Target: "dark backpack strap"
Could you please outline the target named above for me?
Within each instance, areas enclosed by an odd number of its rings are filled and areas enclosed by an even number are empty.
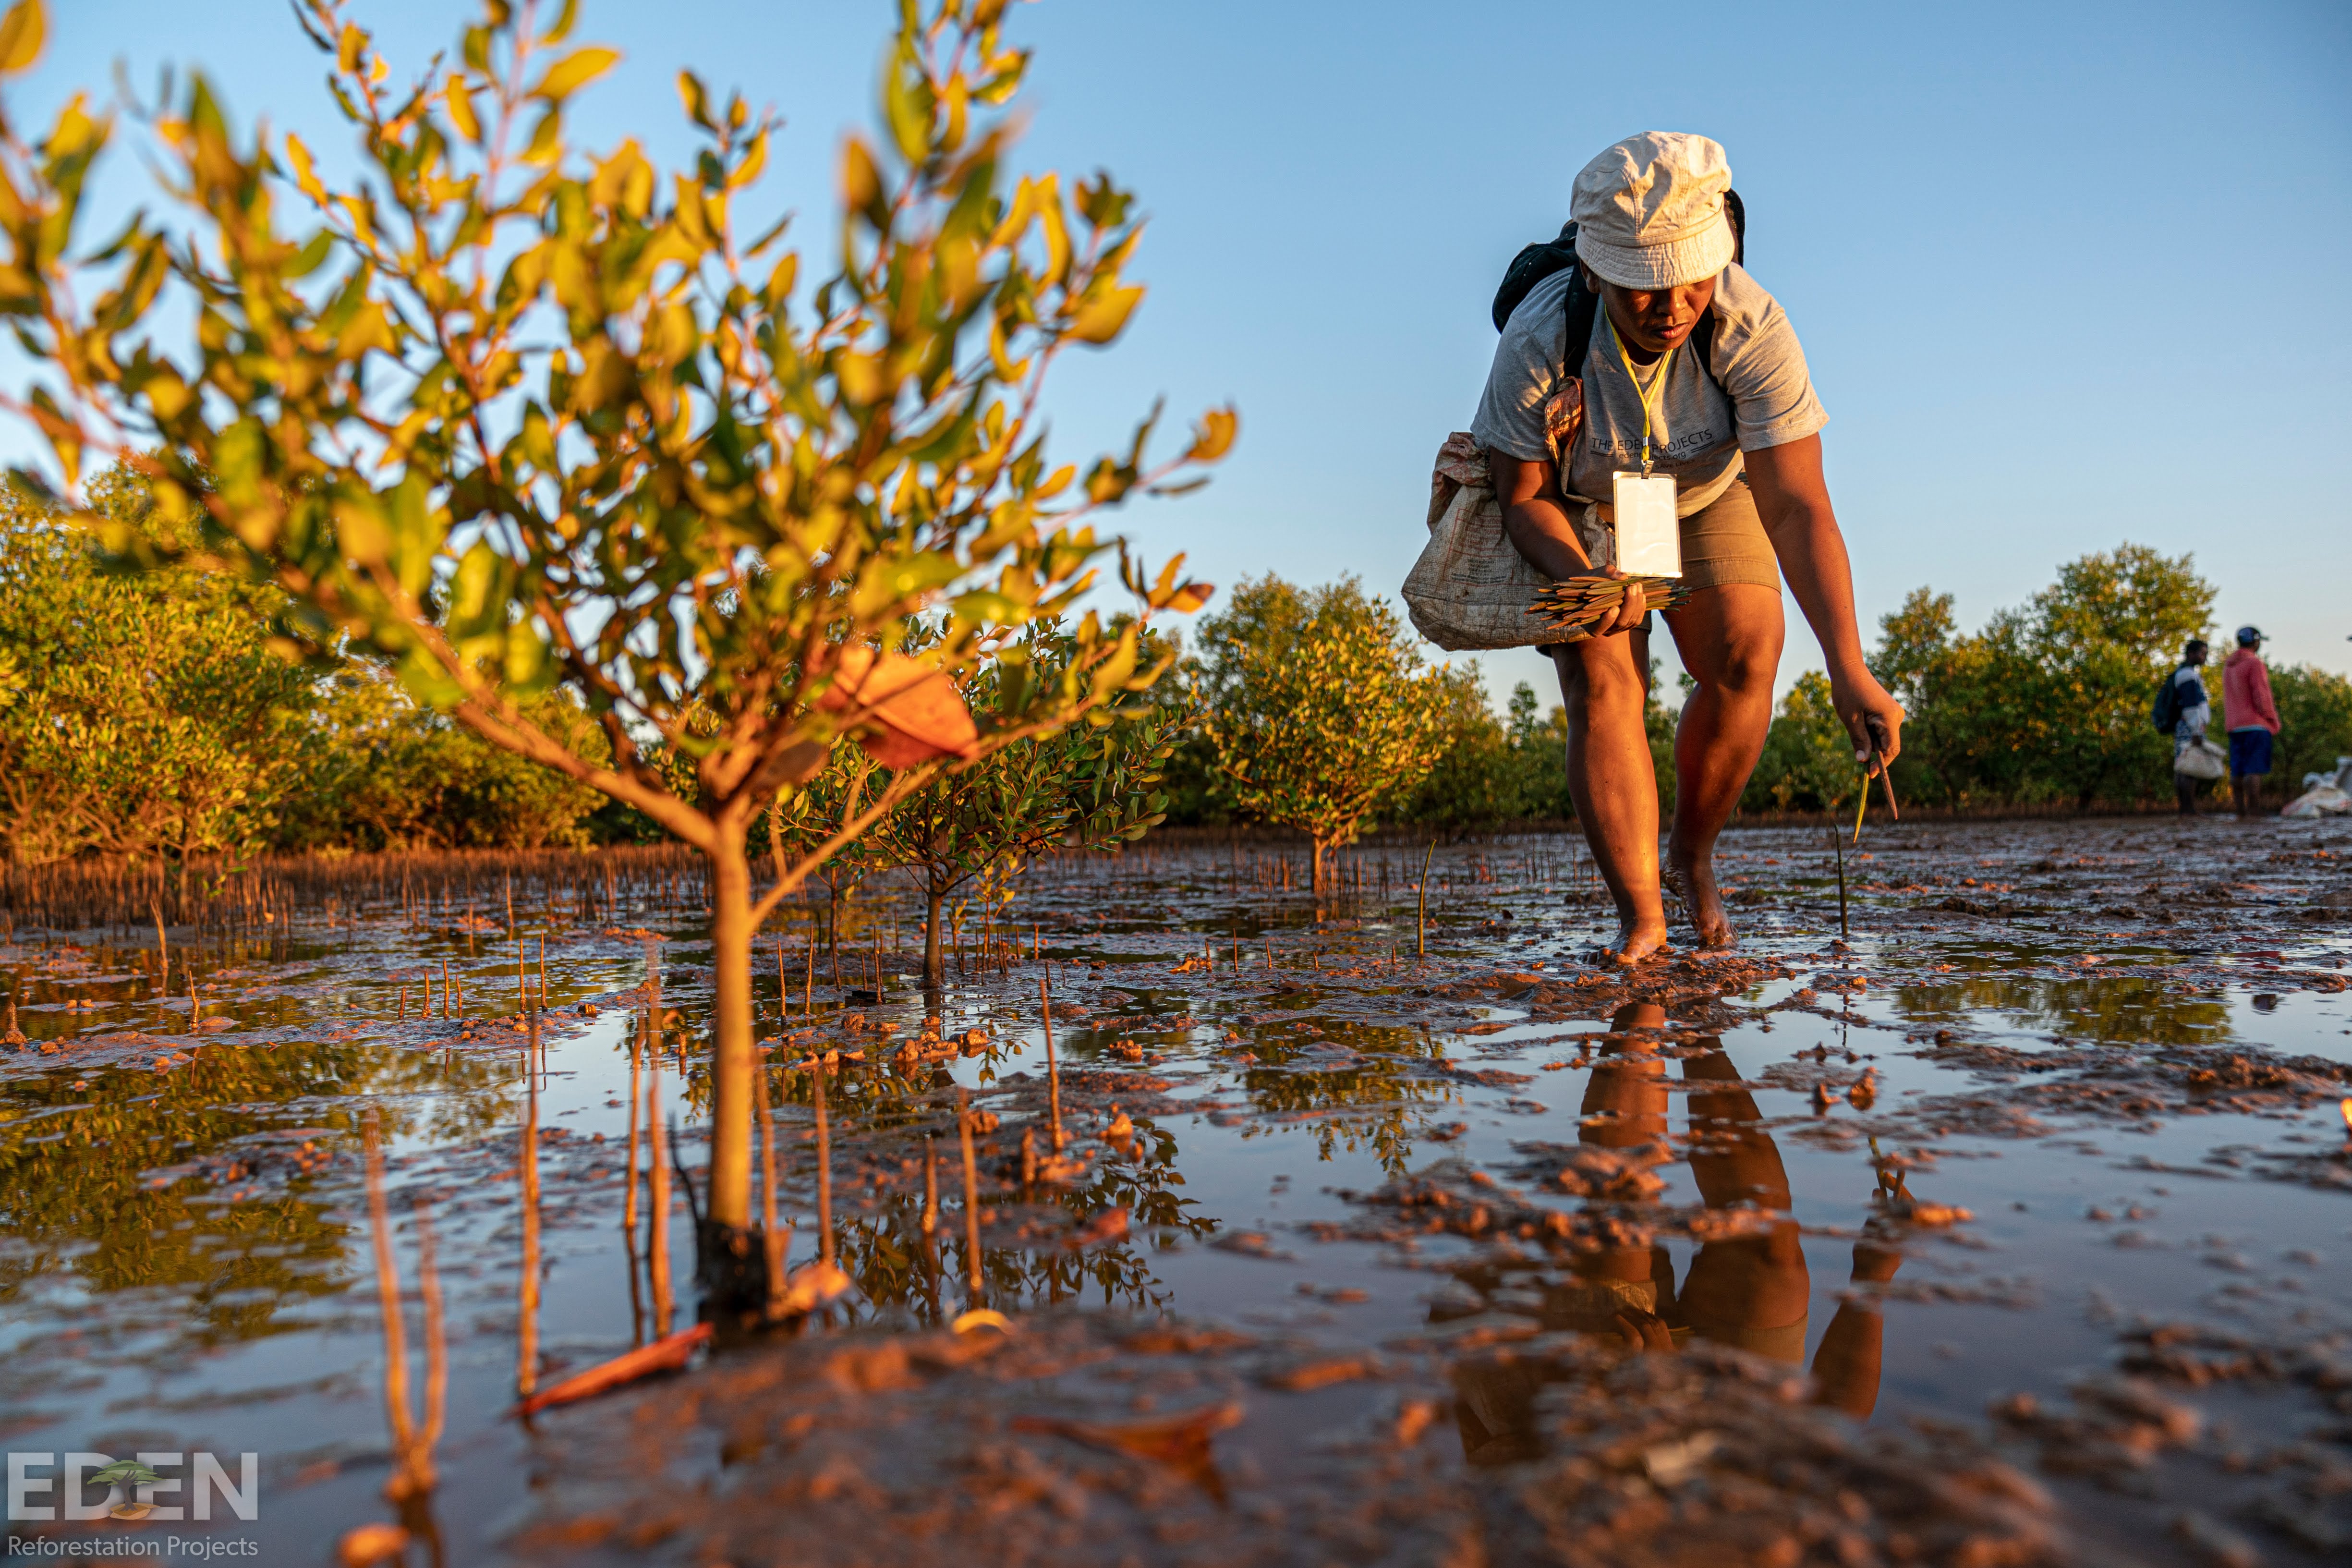
[[[1706,320],[1693,335],[1692,344],[1704,372],[1722,390],[1722,385],[1713,368],[1715,336],[1721,327],[1721,320],[1711,305]],[[1734,237],[1733,264],[1744,266],[1745,206],[1737,191],[1728,189],[1725,193],[1725,212]]]
[[[1581,264],[1571,262],[1572,277],[1563,300],[1563,361],[1559,381],[1580,376],[1595,326],[1599,303],[1598,295],[1586,287]]]

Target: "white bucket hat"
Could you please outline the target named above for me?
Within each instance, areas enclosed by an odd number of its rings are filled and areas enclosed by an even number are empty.
[[[1570,215],[1577,226],[1576,254],[1599,277],[1620,287],[1648,290],[1697,282],[1717,274],[1733,260],[1737,242],[1724,208],[1731,176],[1723,147],[1706,136],[1647,131],[1611,145],[1583,167],[1573,183]]]

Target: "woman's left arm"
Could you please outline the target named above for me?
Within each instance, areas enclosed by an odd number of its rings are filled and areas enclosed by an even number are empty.
[[[1867,758],[1866,718],[1877,719],[1886,739],[1884,755],[1889,762],[1899,753],[1905,711],[1865,666],[1853,606],[1850,563],[1823,478],[1821,438],[1816,435],[1745,453],[1746,468],[1762,521],[1790,588],[1824,653],[1835,709],[1856,743],[1858,761]]]

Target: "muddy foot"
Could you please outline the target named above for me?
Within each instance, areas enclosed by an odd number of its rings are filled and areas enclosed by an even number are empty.
[[[1699,938],[1702,949],[1716,950],[1732,947],[1738,941],[1726,914],[1713,871],[1711,857],[1685,853],[1671,844],[1662,870],[1665,887],[1683,902]]]
[[[1670,939],[1662,916],[1654,921],[1622,923],[1615,936],[1602,947],[1601,956],[1603,961],[1629,967],[1670,950]]]

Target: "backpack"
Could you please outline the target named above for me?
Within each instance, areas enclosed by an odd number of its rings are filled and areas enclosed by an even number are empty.
[[[2178,668],[2168,674],[2161,683],[2152,703],[2150,717],[2152,726],[2158,734],[2170,735],[2174,733],[2180,712],[2178,692]]]
[[[1573,247],[1577,226],[1573,221],[1564,225],[1556,239],[1527,245],[1516,255],[1496,291],[1490,312],[1496,331],[1501,331],[1517,308],[1536,285],[1564,268],[1576,268],[1564,300],[1566,364],[1577,363],[1577,345],[1590,343],[1600,298],[1587,289]],[[1707,321],[1690,338],[1704,374],[1712,381],[1713,337],[1721,321],[1710,305]],[[1744,263],[1745,205],[1735,191],[1726,191],[1725,209],[1735,237],[1734,264]]]

